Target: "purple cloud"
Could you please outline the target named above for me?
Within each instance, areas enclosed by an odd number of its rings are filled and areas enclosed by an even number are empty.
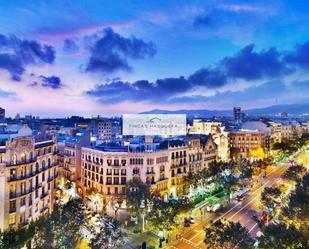
[[[16,81],[20,81],[21,77],[24,72],[27,65],[46,64],[52,64],[55,59],[55,52],[53,47],[45,45],[33,40],[23,40],[15,36],[7,36],[0,34],[0,69],[4,69],[10,73],[13,80]]]

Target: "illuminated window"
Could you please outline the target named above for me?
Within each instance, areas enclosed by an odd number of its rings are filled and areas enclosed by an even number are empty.
[[[14,225],[16,222],[16,216],[14,215],[10,215],[9,218],[9,223],[10,225]]]

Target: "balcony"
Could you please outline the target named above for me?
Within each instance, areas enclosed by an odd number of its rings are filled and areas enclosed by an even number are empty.
[[[23,180],[29,178],[30,178],[36,175],[36,171],[32,171],[34,172],[31,172],[25,175],[12,175],[8,177],[8,180],[9,182]]]
[[[165,178],[160,178],[157,182],[169,181],[168,180],[168,178],[164,177]]]
[[[154,175],[156,173],[153,171],[148,171],[147,170],[146,175]]]
[[[50,207],[46,206],[40,209],[40,213],[42,213],[46,212],[49,208]]]
[[[33,158],[28,160],[22,161],[17,161],[16,163],[10,162],[6,164],[7,167],[11,167],[23,165],[32,163],[36,162],[36,158]]]
[[[36,184],[34,188],[34,190],[36,190],[40,188],[41,186],[42,188],[42,183],[38,184]]]
[[[56,173],[56,174],[48,178],[48,182],[50,182],[57,178],[58,177],[58,173]]]
[[[46,193],[42,193],[40,198],[42,199],[46,197],[47,195],[48,197],[49,191],[44,192]]]
[[[11,199],[12,199],[24,196],[25,195],[32,193],[35,189],[31,187],[29,188],[25,191],[21,192],[10,192],[9,196],[10,198]]]

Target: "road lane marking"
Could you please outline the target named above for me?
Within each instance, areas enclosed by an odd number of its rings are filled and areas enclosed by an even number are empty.
[[[251,191],[251,196],[254,197],[253,199],[252,199],[244,206],[230,217],[226,219],[228,220],[232,219],[232,218],[246,207],[251,203],[260,197],[261,196],[255,196],[252,194],[256,192],[270,183],[274,180],[278,179],[276,178],[271,181],[270,180],[266,180],[266,182],[262,185],[256,189],[252,192]],[[215,222],[221,219],[228,213],[235,208],[238,207],[240,203],[238,203],[232,208],[228,211],[222,215],[213,222]],[[200,234],[205,231],[201,231],[193,237],[192,236],[191,240],[200,235]],[[202,241],[198,243],[198,245],[202,243],[203,241],[202,239]]]
[[[199,248],[198,244],[195,243],[190,240],[183,238],[179,239],[181,240],[187,244],[189,244],[189,245],[194,247],[195,248]]]
[[[256,223],[249,231],[249,233],[259,224]]]
[[[241,205],[241,203],[237,203],[237,204],[226,212],[216,219],[215,219],[214,223],[215,222],[221,219],[237,207]],[[254,193],[263,187],[267,184],[268,184],[269,180],[267,180],[265,184],[256,189],[252,192],[250,193],[252,194]],[[204,233],[204,228],[203,230],[195,235],[191,238],[189,239],[191,240],[195,238],[201,234],[203,231]],[[253,198],[246,206],[256,199],[257,198],[260,196]],[[236,214],[241,210],[243,209],[240,209]],[[231,219],[233,217],[232,215]]]
[[[258,191],[262,188],[265,187],[269,182],[270,184],[270,180],[267,179],[261,186],[254,190],[255,191],[250,192],[250,197],[248,198],[253,197],[255,197],[254,198],[250,200],[247,204],[235,213],[234,213],[232,217],[228,218],[228,220],[232,219],[233,217],[246,207],[251,203],[256,200],[260,196],[254,196],[253,194]],[[238,203],[222,215],[216,219],[215,219],[214,223],[215,222],[221,219],[233,210],[240,205],[242,204],[240,203]],[[195,238],[200,235],[200,234],[204,232],[204,228],[201,232],[199,232],[191,238],[189,239],[191,240]],[[270,173],[269,171],[269,175],[281,168],[279,168],[275,167]],[[276,179],[276,178],[272,180],[272,181]],[[198,243],[199,244],[202,242]]]
[[[285,171],[285,168],[281,167],[273,167],[273,168],[268,174],[268,178],[265,182],[263,181],[261,186],[255,189],[251,192],[250,193],[249,200],[251,196],[252,198],[253,196],[254,198],[249,201],[242,209],[238,210],[236,214],[233,214],[233,216],[229,218],[228,219],[228,220],[232,218],[247,206],[258,198],[260,197],[258,196],[256,196],[254,197],[254,194],[262,188],[264,187],[265,188],[269,183],[273,185],[278,178],[278,177],[273,178],[275,179],[270,180],[269,177],[274,173],[277,171],[279,171],[282,176],[283,171],[282,173],[281,170]],[[220,219],[221,219],[241,204],[242,203],[237,203],[236,205],[231,208],[226,212],[214,221],[214,222],[219,220]],[[185,240],[191,241],[205,231],[202,229],[201,231],[196,234],[191,238],[189,240],[187,239]],[[193,242],[191,242],[197,245],[199,245],[205,241],[202,240],[197,244]],[[191,228],[188,232],[187,230],[184,235],[193,230]],[[202,228],[203,228],[203,223],[205,222],[201,222]]]

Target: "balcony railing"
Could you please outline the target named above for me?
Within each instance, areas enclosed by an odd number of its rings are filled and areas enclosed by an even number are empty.
[[[11,199],[24,196],[25,195],[32,193],[35,189],[36,188],[31,187],[22,192],[10,192],[9,196],[10,198]]]
[[[36,161],[36,157],[32,158],[28,160],[13,162],[12,161],[6,164],[6,166],[10,167],[13,166],[18,166],[20,165],[34,163]]]
[[[44,192],[46,193],[42,193],[40,198],[42,199],[47,196],[48,196],[49,192],[49,191]]]
[[[48,182],[50,182],[58,177],[58,173],[57,173],[52,176],[48,178]]]
[[[146,174],[149,175],[154,175],[156,173],[153,171],[147,171]]]

